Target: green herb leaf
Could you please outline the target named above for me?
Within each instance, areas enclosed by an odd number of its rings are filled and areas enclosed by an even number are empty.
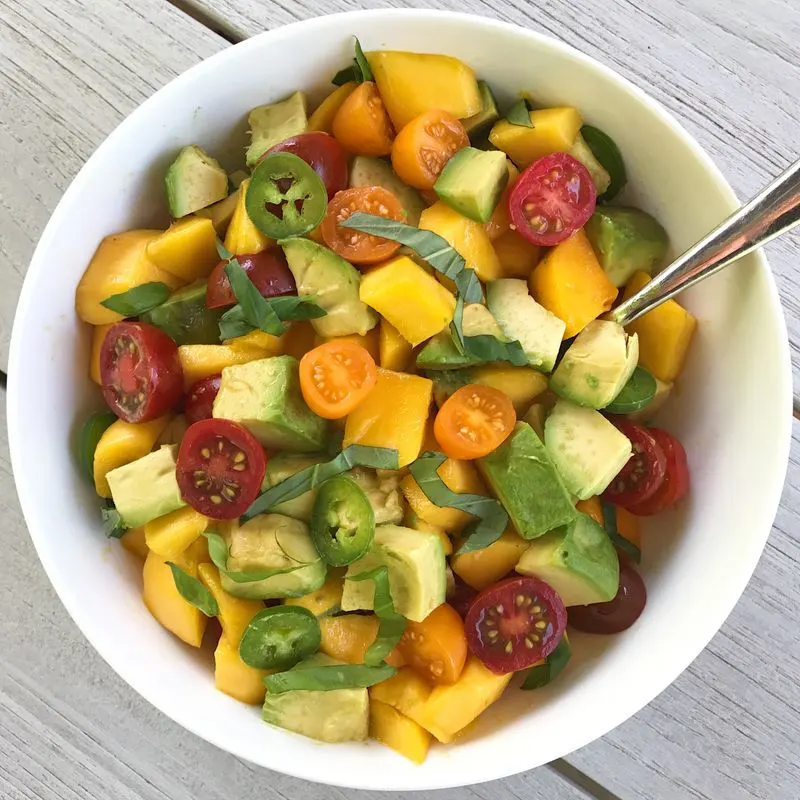
[[[80,429],[77,439],[77,457],[80,469],[84,476],[93,481],[94,475],[93,467],[94,457],[98,442],[107,428],[117,420],[116,415],[110,412],[96,412],[89,416]]]
[[[267,308],[271,310],[278,319],[277,325],[270,324],[270,330],[266,330],[250,323],[242,305],[238,304],[226,311],[219,320],[220,336],[222,340],[244,335],[254,330],[260,329],[277,336],[282,335],[288,328],[288,321],[316,319],[324,316],[328,313],[319,304],[314,296],[282,296],[271,298],[262,298]],[[268,311],[269,321],[274,319]]]
[[[530,128],[534,128],[534,124],[530,117],[530,110],[528,102],[525,98],[521,98],[510,107],[506,116],[507,121],[514,125]]]
[[[303,691],[329,691],[341,689],[364,688],[377,684],[394,676],[397,670],[386,664],[377,666],[361,665],[342,665],[320,666],[302,668],[301,664],[294,669],[264,677],[264,683],[270,693],[275,694],[298,690]]]
[[[655,378],[644,368],[637,366],[628,381],[616,397],[604,410],[610,413],[617,414],[630,414],[646,408],[652,401],[657,391],[657,384]]]
[[[340,86],[350,82],[360,83],[374,80],[373,74],[357,37],[354,37],[354,45],[355,55],[352,65],[341,70],[334,75],[332,82],[335,86]]]
[[[524,351],[519,341],[502,342],[494,336],[488,335],[480,335],[476,336],[465,336],[465,348],[469,354],[486,362],[505,361],[517,366],[528,366],[528,361]]]
[[[175,586],[181,596],[189,603],[198,609],[207,617],[213,617],[219,615],[219,607],[216,600],[208,589],[196,578],[188,574],[176,564],[168,561],[167,564],[171,570]]]
[[[545,660],[543,664],[532,667],[528,672],[520,688],[524,690],[533,690],[544,686],[556,679],[571,658],[571,648],[565,635],[556,647]]]
[[[138,316],[163,304],[169,298],[170,290],[166,284],[159,282],[149,282],[132,288],[124,292],[113,295],[99,302],[105,307],[128,318]]]
[[[105,535],[109,538],[121,539],[129,529],[124,523],[112,500],[106,500],[104,506],[101,507],[101,513]]]
[[[380,621],[378,633],[375,640],[365,653],[364,664],[374,666],[381,664],[386,656],[393,650],[400,640],[407,627],[408,621],[395,610],[390,590],[388,569],[385,565],[353,576],[348,576],[347,580],[357,581],[370,580],[374,581],[374,599],[373,608]]]
[[[357,466],[394,470],[398,469],[398,451],[393,449],[360,445],[350,445],[330,461],[309,467],[293,475],[276,485],[262,492],[241,518],[244,522],[259,514],[267,512],[283,502],[293,499],[318,486],[328,479],[341,474]]]
[[[265,580],[277,575],[290,573],[309,565],[304,562],[297,562],[295,566],[278,569],[271,569],[252,571],[233,571],[228,568],[228,560],[229,554],[228,547],[224,539],[219,534],[212,532],[205,532],[204,535],[208,541],[210,558],[217,568],[234,582],[239,583],[250,583]]]
[[[361,82],[373,81],[373,74],[357,37],[354,37],[355,41],[355,64],[360,73]]]
[[[238,302],[240,319],[257,329],[272,335],[279,336],[286,331],[288,326],[282,323],[273,308],[267,303],[237,260],[233,259],[225,265],[224,270],[229,280],[234,295]],[[230,314],[235,308],[223,314],[220,324],[220,330],[222,334],[223,325],[230,320]]]
[[[635,564],[641,563],[641,552],[639,548],[619,533],[617,522],[617,514],[616,507],[611,504],[602,503],[604,526],[614,546],[618,548],[627,554]]]
[[[350,82],[359,82],[360,72],[356,64],[355,63],[337,72],[331,80],[332,84],[336,86],[341,86]]]
[[[442,480],[437,471],[447,458],[443,454],[426,452],[409,466],[409,470],[427,498],[437,506],[458,509],[479,518],[465,529],[465,540],[458,552],[460,554],[471,552],[485,548],[497,541],[508,525],[509,517],[502,505],[495,499],[475,494],[453,492]]]
[[[585,125],[581,129],[581,134],[595,157],[609,174],[611,181],[606,191],[597,199],[603,202],[608,202],[612,200],[620,193],[627,183],[627,173],[622,155],[614,140],[601,130],[593,126]]]

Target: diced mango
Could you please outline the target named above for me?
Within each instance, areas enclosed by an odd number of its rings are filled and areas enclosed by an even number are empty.
[[[415,763],[422,764],[427,756],[431,740],[431,734],[419,725],[392,707],[379,701],[371,700],[370,705],[370,737],[384,744]]]
[[[480,591],[496,582],[512,571],[529,545],[512,528],[505,531],[499,540],[483,549],[453,556],[451,560],[451,568],[463,581],[476,590]]]
[[[616,507],[616,518],[617,530],[620,535],[641,550],[641,528],[640,519],[626,509],[621,507]]]
[[[258,253],[264,250],[274,242],[263,234],[253,223],[246,210],[246,194],[251,180],[247,179],[241,184],[237,205],[227,231],[224,244],[227,249],[235,255],[245,255]]]
[[[431,685],[426,682],[416,671],[408,666],[398,670],[396,675],[387,680],[372,686],[369,690],[370,702],[377,701],[390,706],[419,724],[423,716],[423,710],[426,702],[433,690]]]
[[[291,324],[288,331],[282,337],[282,347],[284,354],[290,355],[299,361],[303,355],[315,347],[316,337],[316,333],[313,327],[309,321],[298,321]]]
[[[355,334],[338,337],[328,337],[316,336],[314,347],[330,341],[350,341],[363,347],[372,357],[376,363],[379,361],[379,330],[377,326],[363,335]]]
[[[224,367],[247,363],[254,360],[266,358],[276,354],[270,350],[258,347],[244,346],[230,342],[222,345],[182,345],[177,348],[184,376],[184,385],[187,389],[195,382],[203,378],[220,373]]]
[[[144,526],[128,530],[121,538],[120,542],[123,548],[130,553],[144,561],[147,557],[149,551],[147,547],[145,539]]]
[[[657,378],[666,383],[672,383],[681,372],[696,325],[695,317],[673,300],[668,300],[629,325],[627,329],[630,334],[639,334],[639,363]],[[643,272],[638,272],[631,277],[625,289],[624,298],[626,301],[650,281],[650,276]]]
[[[604,518],[601,501],[598,496],[593,496],[585,500],[578,500],[576,504],[576,509],[581,512],[589,516],[599,524],[604,526]]]
[[[145,538],[149,550],[168,560],[173,560],[182,554],[208,527],[209,519],[189,506],[185,506],[170,513],[152,520],[145,525]]]
[[[340,610],[344,584],[344,578],[345,570],[330,568],[325,583],[317,590],[309,594],[299,597],[286,598],[283,604],[303,607],[309,610],[316,616],[320,616],[337,612]]]
[[[525,413],[535,398],[548,388],[548,379],[544,374],[530,367],[516,366],[508,364],[478,366],[472,370],[473,383],[492,387],[506,394],[512,402],[519,418]]]
[[[512,161],[507,158],[506,163],[508,171],[508,181],[500,199],[489,221],[485,223],[484,227],[490,240],[494,241],[509,230],[511,222],[510,215],[508,209],[508,201],[511,192],[520,175],[520,171]]]
[[[92,339],[90,355],[89,375],[90,379],[99,385],[101,384],[100,359],[100,355],[103,342],[108,331],[112,327],[112,323],[93,327],[92,332]]]
[[[391,260],[362,276],[360,286],[360,299],[388,320],[409,343],[415,346],[443,330],[452,320],[455,308],[455,298],[426,270],[408,257],[401,256]]]
[[[578,230],[566,240],[552,249],[531,273],[529,280],[530,291],[536,301],[566,324],[565,339],[575,336],[590,322],[611,308],[618,294],[617,290],[600,265],[583,230]]]
[[[343,445],[358,444],[397,449],[399,454],[399,467],[404,467],[416,459],[421,451],[432,395],[432,381],[418,376],[390,371],[379,367],[376,385],[358,407],[347,417]]]
[[[431,524],[421,519],[414,511],[409,508],[404,515],[403,526],[416,530],[434,534],[440,539],[445,556],[448,557],[452,555],[453,551],[453,544],[447,532],[444,528]]]
[[[102,497],[108,498],[112,496],[106,477],[109,471],[130,463],[148,454],[153,448],[157,439],[170,420],[172,415],[167,415],[145,423],[132,424],[118,419],[105,430],[98,443],[94,453],[93,470],[96,493]]]
[[[343,614],[345,615],[320,617],[321,642],[320,651],[328,656],[347,663],[354,664],[364,663],[364,658],[367,650],[375,640],[379,627],[379,620],[375,615]],[[386,662],[395,667],[403,666],[404,662],[401,656],[394,650],[385,658]]]
[[[225,237],[239,201],[240,193],[238,189],[225,198],[203,209],[194,212],[198,216],[210,219],[215,229],[216,234],[220,237]]]
[[[219,640],[214,656],[215,660],[215,685],[218,690],[241,702],[252,705],[260,705],[263,701],[267,690],[262,680],[270,672],[252,668],[243,662],[238,651],[238,646],[232,646],[224,633]]]
[[[211,563],[208,547],[208,540],[202,536],[196,539],[184,552],[182,556],[183,559],[197,566],[204,563]],[[225,523],[218,521],[217,526],[217,530],[224,536],[224,525]]]
[[[494,250],[500,263],[501,277],[527,279],[539,262],[541,252],[540,248],[530,243],[516,231],[508,230],[493,241]]]
[[[383,368],[398,371],[405,371],[409,364],[413,348],[394,326],[385,319],[381,319],[379,331],[379,363]]]
[[[307,127],[307,131],[320,131],[328,133],[332,133],[332,128],[333,120],[344,102],[355,89],[359,85],[352,81],[344,84],[338,87],[329,95],[322,102],[310,116],[308,120]]]
[[[480,279],[485,282],[503,277],[499,260],[483,225],[467,218],[440,201],[423,211],[420,218],[419,228],[439,234],[464,258],[467,267],[474,270]],[[441,278],[445,286],[453,287],[453,282],[446,278]]]
[[[216,600],[219,608],[218,618],[223,629],[223,633],[229,644],[238,648],[242,635],[254,616],[265,608],[263,601],[239,598],[231,595],[222,588],[219,571],[212,563],[201,563],[198,567],[198,576],[200,580]]]
[[[123,320],[122,315],[101,306],[101,301],[139,285],[150,282],[161,282],[173,289],[181,285],[182,281],[156,266],[147,255],[147,245],[163,232],[157,230],[134,230],[104,238],[99,246],[80,281],[76,291],[75,308],[80,319],[92,325],[104,325]]]
[[[211,219],[198,216],[189,216],[173,223],[168,230],[150,242],[147,247],[147,255],[156,266],[180,279],[182,283],[188,284],[208,276],[219,261],[216,245],[217,234]]]
[[[237,349],[257,349],[262,350],[271,356],[276,355],[281,355],[283,352],[283,336],[278,337],[259,330],[254,330],[244,335],[225,340],[223,344],[232,346]]]
[[[381,97],[397,132],[414,118],[427,111],[437,109],[445,111],[460,119],[474,115],[482,109],[482,102],[480,92],[475,75],[471,68],[458,59],[446,55],[393,51],[375,51],[366,55]]]
[[[507,154],[520,168],[524,168],[543,156],[558,152],[568,152],[575,142],[582,125],[582,118],[577,109],[570,107],[556,107],[530,111],[530,118],[533,124],[531,128],[513,124],[505,120],[497,121],[490,132],[489,140],[493,145]]]

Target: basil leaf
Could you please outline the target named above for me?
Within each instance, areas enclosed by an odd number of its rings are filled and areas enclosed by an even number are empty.
[[[110,412],[96,412],[89,416],[80,429],[77,439],[77,458],[81,472],[92,481],[94,477],[93,465],[95,452],[99,441],[103,434],[117,419],[116,415]]]
[[[168,286],[161,282],[149,282],[132,288],[124,292],[112,295],[104,300],[100,301],[103,306],[127,318],[138,316],[163,304],[169,298],[170,290]]]
[[[213,617],[219,615],[219,607],[217,601],[208,589],[196,578],[188,574],[176,564],[168,561],[167,564],[171,570],[175,586],[181,596],[189,603],[198,609],[207,617]]]
[[[528,361],[524,351],[519,341],[503,342],[491,335],[480,335],[478,336],[468,336],[464,339],[467,352],[484,362],[505,361],[517,366],[528,366]]]
[[[233,571],[228,568],[228,560],[229,554],[228,547],[223,537],[213,532],[205,532],[204,535],[208,541],[210,558],[217,568],[235,583],[250,583],[265,580],[274,576],[289,573],[309,565],[303,562],[297,562],[296,566],[286,568],[251,571]]]
[[[603,503],[602,505],[604,522],[605,529],[615,547],[619,548],[629,556],[633,562],[637,564],[641,563],[641,552],[639,548],[619,533],[617,522],[617,514],[616,507],[611,504]]]
[[[278,694],[290,691],[329,691],[341,689],[364,688],[377,684],[394,676],[397,672],[393,667],[383,664],[378,666],[360,665],[333,665],[302,668],[302,665],[288,671],[264,677],[264,683],[270,693]]]
[[[556,647],[545,660],[544,662],[533,667],[528,671],[520,688],[524,690],[532,690],[543,687],[557,678],[570,659],[573,652],[565,635]]]
[[[341,474],[357,466],[394,470],[398,469],[398,451],[394,449],[367,446],[354,444],[349,446],[330,461],[314,465],[298,472],[275,486],[263,491],[241,518],[244,522],[259,514],[267,512],[286,500],[290,500],[318,486],[328,479]]]
[[[612,200],[620,193],[627,183],[627,173],[622,155],[613,139],[601,130],[591,125],[583,125],[580,132],[595,157],[609,174],[611,181],[607,189],[597,200],[608,202]]]
[[[657,391],[657,384],[655,378],[644,368],[637,366],[629,379],[615,398],[604,410],[609,413],[620,414],[630,414],[646,408],[652,401]]]
[[[332,83],[337,86],[350,82],[360,83],[374,80],[373,74],[357,37],[354,37],[354,44],[355,56],[351,65],[337,72],[332,79]]]
[[[496,499],[474,494],[453,492],[442,480],[437,471],[447,458],[443,454],[427,452],[409,465],[409,470],[427,498],[437,506],[458,509],[479,518],[465,529],[465,540],[457,554],[462,554],[482,549],[494,543],[501,537],[509,522],[508,513]]]
[[[358,82],[359,72],[357,65],[355,63],[337,72],[334,76],[331,81],[333,85],[340,86],[350,82]]]
[[[277,314],[260,293],[236,259],[233,259],[224,266],[225,273],[229,279],[232,290],[241,311],[241,318],[255,328],[276,336],[284,333],[288,326],[281,322]],[[224,320],[230,311],[223,315]]]
[[[121,539],[129,529],[124,523],[113,502],[109,500],[105,500],[105,505],[101,507],[101,513],[105,535],[109,538]]]
[[[314,296],[281,296],[270,298],[262,298],[264,305],[274,313],[278,320],[277,324],[272,323],[273,317],[269,316],[269,329],[251,324],[243,306],[239,303],[226,311],[219,320],[220,336],[222,340],[244,335],[256,329],[260,329],[273,335],[279,336],[286,332],[289,321],[305,320],[314,319],[326,316],[327,312],[320,306]]]
[[[219,334],[222,341],[246,335],[259,328],[249,323],[245,318],[242,306],[237,304],[226,311],[222,314],[219,320]]]
[[[355,41],[355,63],[357,68],[360,73],[360,82],[364,82],[373,81],[373,74],[357,37],[354,37]]]
[[[530,128],[534,128],[534,124],[530,117],[530,109],[526,98],[519,98],[509,109],[506,115],[506,120],[510,123],[514,125]]]
[[[386,565],[346,578],[353,581],[373,580],[375,586],[373,608],[380,621],[379,629],[375,640],[365,653],[364,664],[376,666],[382,663],[384,659],[397,645],[406,629],[408,622],[403,616],[396,612],[390,590],[388,570]]]

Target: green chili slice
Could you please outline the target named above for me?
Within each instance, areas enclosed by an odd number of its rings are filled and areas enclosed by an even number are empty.
[[[239,654],[244,663],[256,669],[286,669],[309,657],[318,651],[321,641],[321,634],[318,620],[308,609],[298,606],[276,606],[259,611],[252,619],[242,635],[239,647]]]
[[[655,396],[657,389],[655,378],[644,368],[637,366],[627,383],[623,387],[613,401],[606,407],[605,411],[616,414],[629,414],[641,410],[650,404]]]

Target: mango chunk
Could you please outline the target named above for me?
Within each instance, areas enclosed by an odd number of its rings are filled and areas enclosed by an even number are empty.
[[[146,559],[149,551],[146,544],[144,526],[128,530],[121,538],[120,542],[123,548],[130,553],[143,561]]]
[[[100,355],[103,342],[108,331],[112,327],[112,323],[93,327],[92,334],[92,338],[90,355],[89,374],[90,379],[101,386]]]
[[[195,381],[220,373],[224,367],[240,364],[244,364],[254,360],[270,357],[280,353],[280,338],[272,337],[269,347],[263,347],[240,343],[236,338],[221,345],[182,345],[178,347],[179,359],[182,367],[184,379],[184,386],[188,389]],[[242,339],[247,337],[238,337]]]
[[[499,540],[484,549],[454,556],[451,560],[451,568],[463,581],[479,592],[496,582],[512,571],[529,545],[512,529],[505,531]]]
[[[320,617],[321,640],[320,651],[325,654],[340,661],[352,664],[364,664],[364,658],[367,650],[375,640],[379,626],[379,620],[375,615],[343,614],[345,615]],[[395,649],[385,659],[388,664],[397,667],[403,666],[405,662]]]
[[[569,238],[552,249],[531,273],[529,280],[530,291],[536,301],[566,324],[564,339],[574,337],[590,322],[611,308],[618,293],[599,263],[588,239],[582,229],[578,230]]]
[[[239,598],[231,595],[222,588],[219,571],[212,563],[199,563],[198,568],[198,577],[203,584],[210,592],[217,602],[219,609],[218,618],[222,627],[224,636],[229,644],[238,648],[243,633],[255,615],[265,608],[263,601]]]
[[[173,560],[181,555],[208,527],[209,519],[190,507],[186,506],[152,520],[145,525],[145,539],[149,550],[168,560]]]
[[[391,260],[362,276],[360,287],[360,299],[375,310],[391,323],[406,341],[415,346],[443,330],[452,320],[455,308],[455,298],[426,270],[408,257],[401,256]]]
[[[399,131],[410,121],[424,112],[435,109],[443,110],[460,119],[474,115],[482,109],[482,101],[475,74],[470,67],[454,57],[436,54],[424,54],[396,51],[375,51],[366,55],[381,97],[395,129]]]
[[[343,592],[345,569],[329,568],[328,575],[324,584],[317,590],[301,597],[289,597],[284,600],[284,604],[298,606],[308,609],[316,616],[322,616],[340,611]]]
[[[329,341],[350,341],[363,347],[372,357],[377,363],[379,360],[379,328],[376,326],[363,335],[354,334],[338,337],[330,337],[316,336],[314,346],[318,346]]]
[[[248,179],[242,182],[238,195],[238,200],[225,237],[224,246],[235,255],[245,255],[258,253],[275,243],[267,237],[254,225],[247,212],[245,202],[250,180]]]
[[[377,701],[390,706],[419,724],[423,716],[424,707],[433,690],[432,686],[425,681],[417,672],[410,667],[403,667],[391,678],[369,688],[370,703]]]
[[[415,763],[422,764],[427,756],[431,741],[431,735],[422,727],[390,706],[375,700],[370,700],[370,737],[384,744]]]
[[[336,88],[319,106],[311,115],[308,120],[307,127],[307,131],[319,131],[328,133],[332,133],[332,127],[334,118],[344,102],[356,88],[358,84],[352,81],[344,84]]]
[[[379,333],[379,362],[382,367],[396,371],[404,371],[408,368],[413,349],[411,345],[390,322],[382,318],[380,322]]]
[[[432,381],[418,376],[390,371],[379,367],[376,385],[361,404],[347,417],[343,445],[358,444],[397,449],[399,454],[399,468],[404,467],[417,458],[422,447],[432,394]]]
[[[252,668],[243,662],[238,651],[238,645],[234,646],[228,641],[227,636],[223,633],[219,640],[214,656],[215,660],[215,685],[218,690],[244,703],[252,705],[259,705],[263,702],[266,690],[262,679],[270,672]]]
[[[100,302],[115,294],[122,293],[136,286],[149,282],[163,282],[173,290],[182,284],[181,280],[159,268],[146,254],[148,244],[163,232],[156,230],[134,230],[104,238],[99,246],[80,281],[76,291],[75,308],[80,319],[92,325],[105,325],[123,320],[121,315],[102,306]]]
[[[168,230],[150,242],[147,247],[147,255],[154,264],[187,284],[208,276],[219,260],[216,248],[216,231],[211,219],[195,216],[189,216],[173,223]]]
[[[508,230],[496,238],[493,242],[494,249],[500,264],[501,277],[527,279],[540,260],[541,249],[529,242],[516,231]]]
[[[224,340],[222,344],[231,346],[235,349],[259,349],[269,353],[271,355],[279,355],[283,353],[283,337],[275,336],[259,330],[254,330],[244,335]]]
[[[282,336],[282,349],[284,354],[290,355],[299,361],[305,354],[316,346],[316,332],[309,321],[296,321],[291,324],[289,330]]]
[[[676,379],[682,370],[686,355],[697,324],[694,316],[673,300],[669,300],[626,327],[629,334],[639,334],[639,363],[661,381],[671,383]],[[637,272],[631,278],[625,288],[624,299],[627,300],[647,284],[651,278],[645,272]]]
[[[535,398],[548,388],[548,379],[544,374],[530,367],[518,366],[507,364],[496,364],[476,367],[471,370],[471,382],[478,384],[492,387],[501,391],[510,398],[519,417],[525,413]]]
[[[497,121],[490,132],[489,140],[493,145],[507,154],[520,168],[524,168],[543,156],[558,152],[568,152],[575,142],[583,122],[580,114],[577,109],[570,107],[556,107],[531,111],[530,118],[534,127],[530,128],[513,124],[505,120]]]

